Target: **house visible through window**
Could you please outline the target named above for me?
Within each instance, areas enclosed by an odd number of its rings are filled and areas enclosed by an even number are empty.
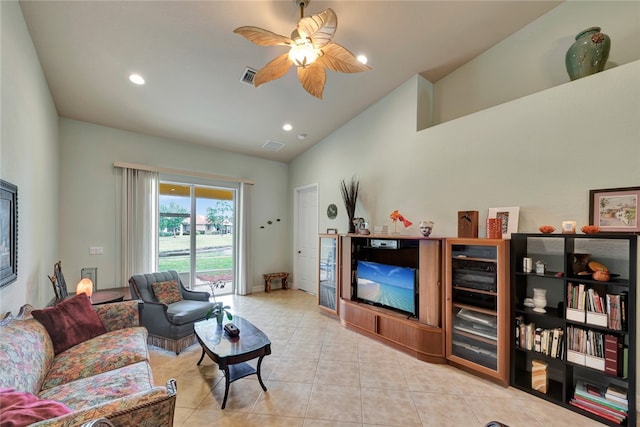
[[[176,270],[180,275],[184,285],[190,289],[212,291],[217,295],[233,293],[234,289],[233,275],[235,262],[236,193],[236,189],[212,187],[190,184],[161,181],[159,191],[158,263],[159,271]]]

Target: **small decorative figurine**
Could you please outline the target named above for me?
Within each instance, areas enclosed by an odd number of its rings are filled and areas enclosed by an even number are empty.
[[[391,213],[390,217],[393,221],[394,225],[394,233],[398,232],[397,231],[396,228],[397,222],[398,220],[402,222],[405,228],[406,228],[412,225],[412,222],[411,222],[402,216],[398,211],[399,210],[395,210]]]
[[[431,233],[434,225],[434,221],[420,221],[419,225],[421,234],[426,237],[428,237]]]

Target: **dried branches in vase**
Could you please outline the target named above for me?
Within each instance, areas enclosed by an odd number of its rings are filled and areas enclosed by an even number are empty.
[[[355,224],[352,222],[355,216],[355,212],[356,204],[358,196],[359,188],[359,181],[356,177],[352,177],[350,181],[348,182],[344,180],[341,181],[341,191],[346,210],[349,220],[349,233],[355,233]]]

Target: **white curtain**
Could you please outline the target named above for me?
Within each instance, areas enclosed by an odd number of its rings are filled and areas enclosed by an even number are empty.
[[[122,168],[122,273],[122,283],[127,284],[130,277],[135,274],[154,272],[157,270],[157,259],[158,243],[157,239],[158,221],[158,191],[159,173],[131,168]]]
[[[239,192],[237,216],[238,231],[236,265],[236,272],[235,277],[237,277],[236,286],[236,294],[243,295],[251,294],[253,273],[252,266],[252,260],[250,259],[251,249],[251,212],[252,184],[245,183],[241,183]]]

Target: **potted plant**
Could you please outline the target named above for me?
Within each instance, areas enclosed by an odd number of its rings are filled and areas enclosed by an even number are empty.
[[[207,320],[215,315],[218,325],[222,325],[224,317],[226,316],[228,320],[232,320],[232,314],[227,310],[230,310],[230,306],[224,306],[222,302],[214,302],[214,306],[209,309],[206,314],[205,319]]]
[[[226,316],[228,320],[232,320],[232,314],[227,310],[230,310],[230,306],[226,306],[221,302],[217,302],[215,299],[215,295],[214,290],[218,288],[224,288],[224,282],[222,281],[208,283],[212,292],[211,292],[214,302],[214,306],[209,309],[205,315],[205,321],[215,315],[218,325],[222,325],[224,317]]]
[[[356,206],[359,190],[359,181],[356,177],[352,177],[349,183],[344,179],[341,181],[340,188],[345,206],[349,221],[348,228],[348,233],[354,233],[356,232],[354,220]]]

